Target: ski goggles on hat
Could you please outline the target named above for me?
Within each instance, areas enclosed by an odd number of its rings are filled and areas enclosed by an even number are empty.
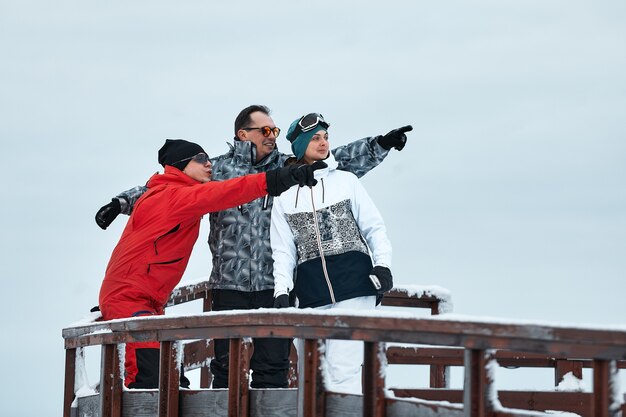
[[[179,163],[182,162],[190,160],[197,162],[203,165],[205,165],[210,161],[210,157],[205,153],[202,152],[190,157],[180,160],[168,165],[174,165]]]
[[[260,130],[261,134],[265,137],[269,137],[272,132],[276,138],[278,137],[281,131],[281,129],[277,127],[274,127],[264,126],[262,127],[258,127],[242,128],[242,130],[247,130],[245,131],[254,130]]]
[[[315,113],[309,113],[301,118],[297,123],[295,128],[291,136],[291,141],[295,140],[301,133],[305,133],[312,130],[318,126],[320,126],[327,130],[330,125],[326,122],[321,114]]]

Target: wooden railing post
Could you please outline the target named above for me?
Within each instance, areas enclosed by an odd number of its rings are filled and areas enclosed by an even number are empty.
[[[249,413],[249,349],[250,343],[238,339],[230,339],[229,348],[229,367],[228,384],[229,388],[228,397],[228,417],[248,417]]]
[[[445,365],[430,365],[430,388],[450,388],[450,368]],[[431,303],[431,315],[440,315],[440,301],[435,301]]]
[[[160,348],[159,383],[159,396],[158,403],[159,417],[178,417],[179,411],[179,401],[180,365],[177,359],[178,356],[177,347],[181,349],[176,342],[168,341],[162,341]]]
[[[63,417],[71,417],[71,406],[75,397],[74,388],[75,390],[76,370],[76,361],[77,349],[66,349],[65,370],[64,393],[63,413]]]
[[[465,349],[464,370],[465,374],[464,381],[464,413],[465,417],[491,417],[494,413],[494,405],[490,396],[493,382],[487,368],[493,355],[483,350],[475,349]]]
[[[320,340],[316,339],[305,339],[304,344],[303,360],[304,362],[304,375],[300,376],[301,386],[304,391],[302,404],[299,404],[298,416],[309,417],[325,417],[325,389],[323,385],[321,370],[321,361],[319,349]]]
[[[383,365],[386,366],[386,363],[383,364],[381,355],[385,355],[385,344],[376,342],[364,342],[364,350],[363,379],[364,383],[363,390],[363,417],[383,417],[386,415],[385,388],[385,381],[382,370]]]
[[[200,371],[200,388],[209,388],[212,382],[212,376],[209,370],[209,365],[202,367]],[[206,290],[204,295],[203,302],[203,312],[208,312],[212,310],[212,293],[210,290]],[[213,345],[208,347],[210,348],[213,347],[214,352],[214,342],[212,339],[209,343]]]
[[[119,351],[116,344],[107,344],[102,346],[100,394],[101,396],[100,416],[105,417],[120,417],[122,409],[122,383],[120,375],[120,368]]]
[[[582,362],[573,360],[561,359],[557,359],[555,366],[555,386],[557,386],[562,382],[565,375],[571,372],[576,379],[582,380],[583,376],[582,372],[583,366]]]
[[[617,367],[614,361],[596,359],[593,363],[593,407],[594,417],[614,417],[621,416],[621,409],[622,401],[618,398],[613,398],[613,385],[616,384]]]

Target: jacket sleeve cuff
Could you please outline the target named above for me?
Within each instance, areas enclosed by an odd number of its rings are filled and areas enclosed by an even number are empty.
[[[281,295],[289,295],[289,293],[283,290],[275,290],[274,294],[274,298],[276,298]]]

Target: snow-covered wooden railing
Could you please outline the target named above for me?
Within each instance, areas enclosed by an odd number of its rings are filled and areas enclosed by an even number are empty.
[[[447,289],[434,285],[398,285],[385,295],[382,305],[387,306],[428,309],[432,315],[436,315],[451,312],[453,307],[450,293]],[[191,370],[200,368],[200,388],[210,388],[212,378],[209,368],[210,359],[214,356],[212,341],[207,339],[183,344],[183,365],[185,370]],[[199,279],[194,281],[186,281],[178,285],[173,292],[166,307],[170,307],[197,300],[203,300],[202,311],[206,312],[211,311],[211,290],[207,279]],[[65,407],[64,416],[70,416],[70,404],[74,401],[76,396],[85,396],[95,393],[88,383],[84,383],[80,380],[85,377],[83,369],[78,369],[77,383],[73,391],[68,385],[66,376],[65,401]],[[430,367],[431,387],[447,386],[447,366],[432,363]],[[291,349],[291,368],[289,378],[291,387],[297,386],[297,376],[296,365],[297,355],[295,349]],[[101,319],[100,312],[93,312],[70,327],[74,327],[92,324]],[[78,363],[84,363],[83,351],[79,349],[77,359]],[[66,375],[72,372],[73,367],[66,370]]]
[[[136,318],[71,327],[63,330],[66,352],[66,400],[74,385],[73,370],[78,348],[93,345],[103,345],[100,417],[121,415],[122,384],[120,374],[119,345],[131,341],[157,340],[161,342],[161,373],[158,394],[158,416],[178,417],[181,397],[199,395],[199,391],[187,390],[179,393],[180,344],[182,340],[217,338],[231,338],[230,388],[228,392],[228,416],[247,416],[249,398],[247,356],[245,338],[256,337],[305,338],[305,353],[301,359],[303,369],[302,400],[299,404],[302,416],[324,416],[328,408],[328,402],[336,400],[338,396],[323,390],[321,371],[322,355],[318,347],[324,338],[363,340],[365,352],[364,373],[364,392],[360,409],[365,416],[402,416],[428,412],[432,416],[544,416],[544,413],[506,409],[501,406],[494,385],[495,350],[509,350],[576,358],[587,358],[593,362],[593,385],[591,413],[594,417],[617,417],[622,412],[623,404],[617,389],[616,361],[626,359],[626,327],[572,327],[531,322],[505,321],[446,315],[437,317],[416,318],[414,314],[394,311],[352,312],[339,310],[332,314],[314,310],[287,309],[225,312],[211,312],[193,316]],[[464,348],[465,373],[462,405],[397,398],[385,389],[385,342],[434,345]]]
[[[437,315],[452,312],[453,306],[450,292],[445,288],[434,285],[397,285],[383,297],[382,305],[387,306],[413,308],[423,308],[429,310],[431,315]],[[200,340],[195,342],[184,344],[185,370],[201,369],[200,386],[207,389],[211,384],[211,376],[208,363],[213,356],[213,342]],[[186,281],[175,288],[167,305],[169,307],[201,299],[203,300],[203,312],[211,311],[211,293],[209,282],[205,279],[199,279],[195,281]],[[430,387],[448,387],[448,365],[431,364],[430,369]],[[295,367],[297,356],[295,349],[292,349],[290,358],[291,368],[289,376],[290,386],[297,387],[297,374]]]

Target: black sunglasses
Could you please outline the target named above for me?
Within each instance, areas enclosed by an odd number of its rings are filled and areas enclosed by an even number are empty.
[[[331,125],[326,122],[321,114],[315,113],[310,113],[300,118],[291,136],[290,141],[292,142],[301,134],[312,130],[319,125],[326,129]]]
[[[190,160],[192,160],[199,163],[203,165],[205,165],[210,161],[210,157],[205,153],[201,152],[191,157],[185,158],[179,161],[177,161],[171,164],[168,165],[171,165],[178,164],[178,163]]]
[[[242,130],[247,130],[245,131],[254,130],[260,130],[263,136],[265,137],[269,137],[272,132],[276,138],[278,137],[281,131],[281,129],[277,127],[274,127],[264,126],[262,127],[256,127],[242,128]]]

